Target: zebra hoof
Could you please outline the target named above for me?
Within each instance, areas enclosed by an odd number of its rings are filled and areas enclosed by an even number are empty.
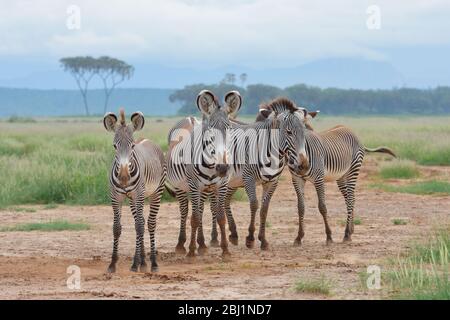
[[[144,273],[148,272],[147,271],[147,266],[146,264],[142,264],[141,266],[140,264],[139,272]]]
[[[116,266],[113,264],[112,264],[108,267],[107,272],[110,273],[115,273],[116,271]]]
[[[230,262],[231,260],[231,255],[229,251],[226,251],[222,253],[222,260],[225,262]]]
[[[201,255],[205,255],[207,253],[208,249],[206,246],[202,246],[198,248],[198,254]]]
[[[155,272],[153,273],[159,272],[159,267],[156,263],[155,265],[152,265],[151,268],[151,272]]]
[[[186,256],[186,257],[190,259],[194,259],[196,257],[195,252],[196,251],[189,251]]]
[[[344,243],[348,243],[352,241],[351,236],[345,236],[343,240]]]
[[[295,239],[293,245],[295,247],[300,247],[302,244],[301,239]]]
[[[328,246],[333,244],[333,240],[331,238],[326,240],[326,245]]]
[[[213,247],[219,247],[219,241],[216,239],[212,239],[210,242],[210,246]]]
[[[231,235],[229,237],[230,244],[231,242],[232,244],[237,246],[238,244],[238,237],[236,234],[235,236]]]
[[[133,264],[130,268],[130,271],[133,272],[137,272],[138,271],[138,267],[137,266]]]
[[[261,250],[265,251],[269,250],[269,243],[266,241],[262,241],[261,244],[260,249],[261,247]]]
[[[184,254],[182,255],[186,254],[187,251],[186,250],[184,247],[185,246],[179,245],[177,245],[175,249],[175,253],[178,254]]]

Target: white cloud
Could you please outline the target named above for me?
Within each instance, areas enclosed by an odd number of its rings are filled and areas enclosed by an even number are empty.
[[[237,64],[257,67],[262,65],[281,66],[297,65],[306,61],[324,57],[347,56],[360,56],[372,59],[387,59],[381,48],[412,45],[449,44],[450,40],[446,35],[450,30],[450,3],[443,1],[373,1],[348,0],[334,1],[263,0],[233,1],[182,0],[76,1],[12,1],[0,0],[0,55],[47,55],[56,56],[76,54],[109,54],[124,58],[137,57],[150,61],[178,65],[200,65],[205,62],[211,65]],[[67,30],[66,25],[66,8],[73,3],[81,8],[81,30]],[[381,30],[371,31],[366,28],[367,6],[377,4],[381,10]]]

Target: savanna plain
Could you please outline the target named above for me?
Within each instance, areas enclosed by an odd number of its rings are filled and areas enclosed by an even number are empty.
[[[80,118],[14,118],[0,120],[0,171],[2,175],[0,191],[0,298],[5,299],[351,299],[450,299],[449,268],[450,224],[450,116],[335,117],[319,115],[312,124],[319,131],[341,124],[351,127],[367,147],[388,146],[396,152],[398,159],[378,154],[366,155],[356,189],[355,230],[352,243],[342,243],[346,216],[345,204],[335,183],[326,183],[328,213],[335,243],[327,246],[324,227],[313,186],[306,183],[305,237],[301,247],[292,246],[297,233],[298,223],[296,196],[286,169],[270,204],[266,234],[271,248],[262,252],[257,244],[254,249],[247,249],[245,243],[250,211],[245,192],[241,191],[235,195],[232,207],[238,228],[239,243],[236,247],[230,244],[231,260],[221,261],[220,248],[210,247],[208,252],[192,261],[174,252],[179,230],[178,204],[168,194],[164,195],[157,222],[157,242],[160,271],[156,273],[133,273],[129,271],[135,243],[134,222],[128,207],[124,205],[118,269],[114,275],[105,274],[112,250],[112,210],[109,204],[108,174],[113,156],[112,136],[104,130],[100,117]],[[145,128],[134,138],[146,137],[167,149],[167,131],[180,118],[146,118]],[[80,289],[69,289],[67,267],[77,265],[81,272]],[[211,214],[206,204],[203,220],[207,240],[211,229]],[[380,287],[367,271],[370,265],[380,269]],[[148,252],[149,240],[146,232],[145,244]],[[248,122],[252,118],[240,118]]]

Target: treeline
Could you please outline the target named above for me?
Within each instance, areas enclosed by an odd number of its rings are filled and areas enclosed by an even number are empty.
[[[387,90],[368,90],[328,88],[324,89],[300,84],[282,89],[274,86],[260,84],[249,85],[245,88],[225,83],[211,85],[199,84],[190,85],[171,94],[169,98],[173,102],[178,101],[183,106],[179,109],[178,114],[189,114],[198,113],[194,101],[200,90],[205,89],[211,90],[222,99],[224,94],[230,90],[238,90],[243,97],[243,105],[240,114],[256,114],[259,104],[280,96],[285,96],[295,101],[298,105],[311,109],[317,109],[326,114],[334,115],[341,114],[367,115],[374,114],[419,114],[426,115],[450,113],[450,87],[439,87],[432,89],[424,89],[402,88]]]
[[[82,96],[78,90],[48,90],[0,88],[0,118],[4,117],[17,116],[25,117],[30,116],[63,116],[84,115],[84,110]],[[119,107],[125,107],[128,112],[139,110],[150,116],[171,116],[176,114],[180,107],[181,103],[170,103],[169,96],[175,91],[171,89],[118,88],[112,95],[110,101],[108,111],[118,112]],[[97,115],[104,115],[104,90],[100,89],[94,89],[88,90],[87,95],[91,113]]]

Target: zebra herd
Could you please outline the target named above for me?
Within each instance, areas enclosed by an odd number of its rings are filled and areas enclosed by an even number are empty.
[[[336,181],[345,201],[347,209],[347,219],[344,241],[351,241],[353,223],[356,182],[365,152],[381,152],[396,156],[391,150],[385,147],[374,149],[365,148],[354,134],[345,126],[338,126],[323,132],[315,132],[309,121],[318,114],[299,107],[288,98],[278,98],[260,106],[255,122],[248,124],[235,119],[242,104],[242,98],[238,91],[230,91],[225,95],[223,103],[209,90],[202,90],[197,97],[196,104],[202,115],[201,121],[193,117],[188,117],[180,121],[169,131],[167,155],[156,145],[146,139],[135,141],[132,134],[144,126],[144,115],[136,111],[131,117],[131,123],[127,125],[123,108],[119,113],[119,119],[111,112],[104,116],[104,127],[115,134],[114,139],[115,156],[110,174],[110,192],[114,215],[113,232],[113,252],[108,272],[115,272],[121,231],[121,209],[123,201],[128,197],[135,222],[136,236],[136,248],[131,270],[145,272],[146,268],[144,242],[145,220],[143,212],[144,199],[149,198],[150,210],[148,221],[151,249],[150,253],[151,271],[157,271],[155,236],[156,220],[164,187],[178,200],[180,212],[180,230],[175,252],[185,254],[186,230],[189,202],[191,202],[191,236],[186,256],[195,257],[196,251],[201,255],[207,251],[202,224],[202,216],[206,199],[210,199],[212,218],[211,246],[221,246],[223,258],[229,257],[228,240],[234,245],[238,245],[238,235],[230,204],[232,196],[238,188],[244,188],[249,200],[251,217],[245,244],[249,248],[254,246],[255,220],[259,205],[256,192],[257,185],[261,185],[263,189],[258,237],[262,250],[268,250],[269,244],[265,235],[266,220],[270,202],[284,167],[288,167],[297,197],[299,226],[294,245],[299,246],[304,236],[304,186],[306,181],[313,182],[318,196],[319,209],[324,221],[327,243],[332,242],[332,233],[328,223],[324,181]],[[226,235],[226,222],[231,235]],[[220,243],[218,239],[217,224],[220,230]]]

